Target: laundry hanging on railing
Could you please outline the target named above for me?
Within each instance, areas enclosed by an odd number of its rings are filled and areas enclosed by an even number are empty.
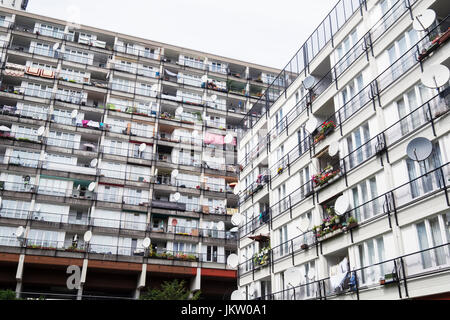
[[[170,76],[175,77],[179,76],[178,75],[177,73],[174,73],[166,69],[164,69],[166,73]]]

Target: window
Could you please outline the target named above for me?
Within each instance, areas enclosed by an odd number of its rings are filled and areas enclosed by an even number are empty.
[[[218,247],[216,246],[207,246],[207,248],[206,261],[211,262],[218,262]]]
[[[35,54],[40,55],[46,56],[53,57],[54,53],[53,52],[53,47],[50,47],[50,45],[42,43],[36,43],[36,44],[33,51],[33,47],[30,48],[30,52]]]
[[[298,132],[298,140],[299,156],[303,155],[306,152],[310,149],[311,143],[311,138],[310,140],[309,134],[306,130],[305,126],[302,126],[300,130]]]
[[[46,99],[50,99],[52,93],[50,88],[44,85],[37,84],[31,83],[27,83],[27,85],[25,89],[25,95],[33,96]]]
[[[380,207],[381,207],[378,203],[379,199],[372,201],[374,199],[378,197],[377,190],[376,178],[374,177],[361,183],[352,189],[353,207],[355,209],[353,212],[357,221],[361,222],[371,218],[381,213]],[[370,201],[371,201],[370,203],[366,203]]]
[[[37,168],[40,156],[40,153],[36,152],[32,152],[17,150],[13,150],[9,160],[9,163],[21,166],[28,167]]]
[[[436,170],[433,174],[429,174],[425,176],[426,173],[438,168],[442,165],[442,161],[441,152],[440,148],[439,143],[434,143],[433,147],[433,151],[430,157],[423,162],[417,162],[407,158],[406,162],[409,179],[411,181],[410,186],[411,195],[413,199],[432,191],[442,186],[443,178],[440,171]],[[421,178],[417,179],[419,176],[423,176]]]
[[[440,245],[450,242],[449,226],[450,220],[450,213],[446,214],[440,215],[427,219],[415,225],[417,239],[419,250],[425,250],[421,253],[420,262],[422,269],[427,269],[444,266],[448,266],[450,263],[449,247]],[[426,250],[437,246],[441,246],[441,247],[430,250]]]
[[[287,225],[285,225],[278,230],[279,234],[279,242],[280,246],[279,247],[279,251],[280,257],[281,257],[289,253],[288,231],[287,226]]]
[[[360,285],[369,285],[379,283],[380,278],[386,274],[392,272],[394,266],[392,262],[388,264],[378,264],[381,262],[386,261],[384,242],[383,237],[379,237],[381,238],[371,239],[359,245],[358,246],[359,264],[361,268],[363,268],[360,272],[359,277]],[[374,266],[375,263],[379,265]]]
[[[300,184],[301,200],[305,198],[306,195],[312,191],[311,176],[309,165],[301,170],[299,174],[300,178]]]
[[[356,44],[358,40],[357,30],[355,29],[350,33],[336,49],[335,54],[335,61],[337,65],[336,68],[336,73],[338,76],[344,72],[351,63],[357,58],[356,54],[358,53],[356,49],[352,55],[346,55]]]
[[[343,121],[349,118],[363,106],[364,100],[365,98],[362,94],[359,99],[352,99],[364,88],[364,83],[363,74],[360,74],[351,81],[349,83],[340,93],[341,100],[341,104],[344,108],[343,109],[343,119],[340,120]]]
[[[276,114],[275,120],[275,124],[277,129],[277,134],[280,134],[285,129],[285,125],[286,119],[283,118],[283,110],[281,107],[280,109]]]
[[[403,34],[400,38],[395,41],[387,50],[389,61],[390,66],[399,59],[401,59],[396,65],[391,68],[392,81],[398,78],[408,70],[410,63],[405,62],[410,59],[409,55],[404,55],[411,47],[415,45],[418,39],[418,33],[413,28]]]
[[[348,156],[349,166],[349,170],[360,164],[372,156],[372,152],[371,145],[366,143],[370,140],[370,134],[369,125],[370,124],[366,123],[351,133],[346,139],[349,157]]]

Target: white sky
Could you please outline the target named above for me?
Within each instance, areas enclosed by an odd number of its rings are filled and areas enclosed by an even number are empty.
[[[27,11],[64,20],[74,21],[68,18],[79,12],[79,19],[81,24],[140,37],[156,41],[268,66],[282,68],[286,65],[303,43],[326,16],[338,0],[226,0],[222,1],[212,0],[68,0],[61,1],[51,0],[30,0]]]

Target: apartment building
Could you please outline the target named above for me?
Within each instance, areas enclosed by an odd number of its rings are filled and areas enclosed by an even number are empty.
[[[243,128],[239,135],[239,162],[242,166],[239,185],[240,224],[239,217],[234,220],[239,224],[238,277],[238,290],[246,300],[325,300],[406,299],[441,299],[450,297],[450,204],[448,190],[450,174],[450,131],[448,82],[437,88],[426,87],[421,78],[431,76],[436,65],[450,67],[450,2],[443,0],[340,0],[274,81],[261,99],[254,105],[241,124]],[[432,154],[422,162],[414,161],[407,156],[407,148],[419,136],[432,142]],[[437,16],[423,30],[413,26],[415,19],[423,17],[430,8]]]
[[[237,160],[237,127],[280,70],[85,26],[71,26],[64,21],[12,9],[0,8],[1,76],[0,99],[0,288],[15,290],[18,297],[26,298],[85,299],[108,297],[137,299],[141,292],[172,279],[186,280],[191,290],[200,290],[205,298],[225,299],[232,292],[237,280],[237,270],[226,266],[227,257],[237,251],[237,231],[231,223],[231,216],[238,211],[238,196],[233,193],[240,169]],[[78,266],[80,285],[73,289],[67,287],[69,266]]]

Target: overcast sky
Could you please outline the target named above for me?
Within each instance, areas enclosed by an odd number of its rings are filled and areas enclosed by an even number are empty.
[[[325,17],[338,0],[226,0],[222,1],[212,0],[68,0],[61,1],[48,0],[30,0],[27,11],[64,20],[79,15],[80,23],[86,25],[140,37],[169,44],[188,48],[277,68],[283,68],[293,56],[298,49]]]

